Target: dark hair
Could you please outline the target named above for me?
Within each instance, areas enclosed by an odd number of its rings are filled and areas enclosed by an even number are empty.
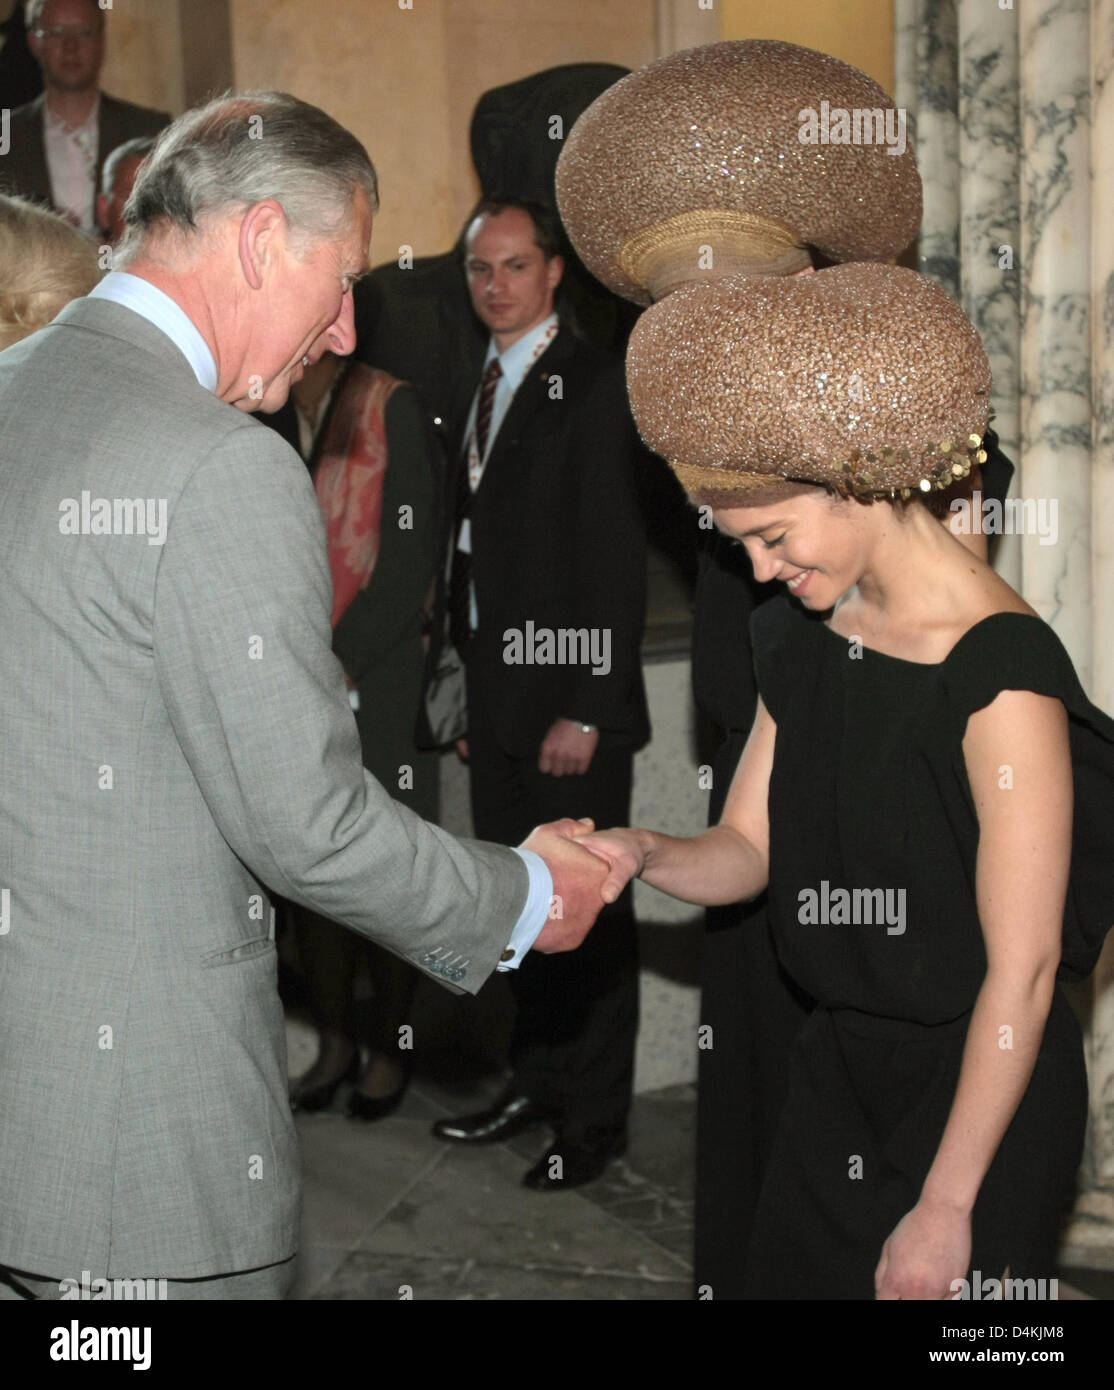
[[[545,205],[532,200],[508,196],[495,198],[484,198],[479,202],[468,220],[468,228],[478,218],[484,216],[496,216],[507,210],[518,210],[526,214],[534,225],[534,241],[547,261],[558,255],[565,256],[565,240],[559,219],[556,213]]]

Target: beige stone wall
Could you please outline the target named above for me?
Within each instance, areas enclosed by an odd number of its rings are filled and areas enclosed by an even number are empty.
[[[382,185],[382,206],[373,237],[373,263],[394,259],[403,243],[420,255],[442,252],[452,243],[476,195],[468,143],[468,128],[475,101],[484,90],[562,63],[598,60],[639,67],[655,55],[654,0],[625,0],[619,5],[589,0],[413,0],[413,9],[400,9],[398,0],[334,0],[326,7],[308,5],[305,0],[232,0],[232,34],[236,86],[278,86],[325,108],[361,137],[375,161]]]
[[[823,4],[813,0],[719,0],[722,13],[722,32],[725,39],[765,38],[780,39],[827,53],[864,71],[891,94],[894,82],[894,37],[892,0],[840,0],[834,4]]]
[[[106,7],[107,50],[102,79],[102,87],[113,95],[145,106],[178,114],[184,109],[178,0],[112,0],[111,10]]]

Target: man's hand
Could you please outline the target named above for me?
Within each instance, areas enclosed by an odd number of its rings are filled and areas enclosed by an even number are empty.
[[[569,775],[581,775],[587,772],[599,742],[599,732],[584,733],[577,721],[558,717],[550,727],[540,748],[538,767],[542,773],[558,776]]]
[[[456,752],[463,762],[468,762],[470,757],[469,741],[466,737],[456,739],[455,744]]]
[[[554,895],[549,918],[535,942],[534,949],[548,954],[575,949],[583,942],[603,905],[601,891],[608,874],[608,866],[604,859],[589,852],[574,842],[577,837],[590,833],[594,827],[590,820],[566,819],[537,827],[519,848],[537,853],[545,860],[553,877]]]

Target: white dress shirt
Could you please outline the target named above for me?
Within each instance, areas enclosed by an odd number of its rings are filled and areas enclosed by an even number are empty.
[[[542,354],[555,337],[559,327],[558,315],[554,312],[534,329],[525,334],[502,353],[498,353],[494,339],[490,339],[484,362],[480,385],[474,395],[465,431],[466,465],[472,492],[478,487],[492,446],[516,392],[533,364]],[[475,430],[483,376],[492,360],[498,356],[502,375],[497,380],[492,405],[492,414],[482,458],[478,454]],[[471,553],[470,521],[466,517],[461,523],[457,544],[459,550]],[[470,624],[473,631],[478,630],[479,618],[473,582],[470,591]]]
[[[501,372],[495,389],[491,419],[479,472],[474,479],[470,476],[471,487],[475,490],[488,455],[515,394],[531,367],[556,335],[559,325],[558,314],[553,313],[535,328],[517,340],[503,354],[498,353],[494,339],[490,339],[483,366],[484,373],[493,359],[498,355]],[[478,386],[472,402],[465,435],[466,447],[473,443],[480,391]]]
[[[164,333],[184,355],[200,385],[214,392],[218,379],[217,366],[211,350],[200,332],[176,301],[145,279],[127,273],[114,271],[105,276],[88,297],[102,298],[120,304],[145,318]],[[516,850],[526,865],[529,876],[527,900],[508,942],[509,959],[499,964],[497,969],[502,972],[517,968],[536,940],[548,919],[554,897],[552,876],[546,862],[538,855],[530,851]]]
[[[72,128],[52,112],[48,100],[44,99],[43,118],[44,145],[52,192],[56,207],[70,214],[84,233],[91,234],[96,230],[95,215],[96,176],[99,139],[99,119],[100,99],[99,92],[88,116],[80,126]]]

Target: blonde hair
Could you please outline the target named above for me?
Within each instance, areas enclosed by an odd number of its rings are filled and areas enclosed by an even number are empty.
[[[57,215],[22,199],[0,195],[0,351],[47,325],[68,302],[89,292],[99,280],[98,248]]]

